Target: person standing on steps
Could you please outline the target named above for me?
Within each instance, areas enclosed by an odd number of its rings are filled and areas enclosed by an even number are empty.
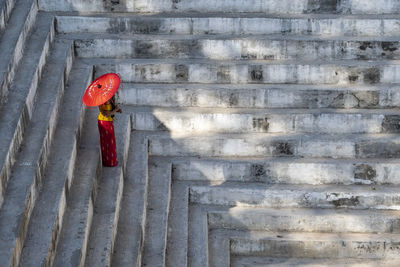
[[[102,160],[103,166],[110,167],[114,167],[118,165],[115,134],[114,127],[114,119],[115,113],[122,113],[122,111],[115,102],[115,95],[119,87],[121,81],[119,75],[114,73],[109,73],[104,75],[103,75],[94,81],[87,89],[83,98],[83,102],[88,106],[98,106],[100,113],[98,117],[98,127],[99,131]]]
[[[122,114],[122,110],[115,103],[115,94],[112,98],[105,103],[99,106],[100,113],[98,119],[98,126],[100,137],[100,142],[103,166],[112,167],[117,166],[118,164],[115,136],[114,125],[113,123],[115,114],[117,112]]]

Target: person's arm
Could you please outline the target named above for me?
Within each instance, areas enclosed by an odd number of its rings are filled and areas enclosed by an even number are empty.
[[[122,110],[117,106],[111,111],[103,109],[101,104],[100,109],[100,111],[104,116],[109,117],[113,115],[117,112],[122,113]]]

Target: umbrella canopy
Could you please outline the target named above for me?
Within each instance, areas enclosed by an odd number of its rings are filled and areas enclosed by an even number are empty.
[[[121,80],[118,74],[114,73],[109,73],[101,76],[94,81],[87,89],[83,97],[83,102],[88,106],[98,106],[105,103],[112,98],[112,97],[117,91],[120,85]]]

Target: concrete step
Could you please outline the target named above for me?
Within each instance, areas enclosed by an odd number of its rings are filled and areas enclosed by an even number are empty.
[[[356,134],[284,134],[253,133],[235,134],[220,134],[216,135],[214,130],[214,136],[194,136],[194,133],[189,132],[183,136],[174,136],[174,132],[170,133],[175,140],[164,138],[165,143],[155,141],[153,146],[150,142],[152,155],[173,156],[230,157],[287,157],[324,158],[371,159],[382,158],[386,159],[399,157],[399,137],[393,134],[364,135]],[[165,147],[165,154],[163,150]]]
[[[250,266],[255,267],[263,267],[267,266],[272,267],[288,266],[309,267],[339,266],[348,267],[380,267],[378,266],[395,267],[400,265],[400,261],[395,259],[388,260],[364,259],[311,259],[299,258],[295,259],[289,258],[282,258],[260,257],[251,257],[231,256],[231,267],[246,267]]]
[[[354,37],[333,37],[334,40],[323,37],[294,37],[278,35],[246,36],[233,38],[229,35],[208,36],[174,35],[136,35],[129,37],[122,37],[118,34],[111,35],[101,34],[74,34],[67,37],[75,40],[77,56],[85,58],[139,58],[202,59],[225,60],[315,60],[323,59],[328,60],[400,60],[400,46],[397,41],[391,39],[381,40],[373,40],[369,38],[362,38],[365,40],[354,40]]]
[[[12,87],[8,95],[8,101],[0,107],[0,112],[9,114],[0,119],[0,128],[3,129],[0,141],[0,164],[1,172],[0,195],[0,207],[1,205],[7,183],[11,175],[11,170],[22,141],[26,129],[32,117],[35,99],[39,84],[47,59],[48,54],[55,35],[54,26],[54,19],[51,15],[41,14],[37,20],[31,35],[28,38],[24,56],[14,78]]]
[[[147,150],[148,146],[147,134],[136,131],[131,132],[131,142],[128,154],[130,164],[127,165],[127,170],[124,183],[124,190],[122,198],[120,217],[118,223],[118,231],[115,243],[111,266],[141,266],[141,257],[146,221],[146,212],[148,192],[148,154]]]
[[[91,227],[93,215],[93,207],[96,200],[97,192],[97,179],[100,175],[102,166],[99,151],[99,140],[93,137],[98,135],[96,124],[97,112],[87,111],[82,133],[76,153],[76,164],[73,175],[74,178],[67,196],[66,207],[62,223],[62,227],[59,234],[59,238],[55,252],[53,266],[83,266],[86,255],[87,244]]]
[[[219,238],[228,238],[231,240],[230,245],[230,255],[261,256],[295,258],[317,258],[322,259],[329,255],[330,258],[337,259],[353,258],[354,259],[399,259],[399,248],[397,244],[398,235],[384,234],[342,234],[320,233],[285,233],[263,232],[238,232],[237,234],[230,232],[223,233],[221,230]]]
[[[298,110],[282,109],[278,110],[252,109],[236,109],[196,108],[164,108],[144,109],[134,108],[135,125],[135,129],[142,130],[153,130],[162,128],[174,134],[197,133],[274,133],[291,134],[297,133],[328,134],[341,134],[358,133],[379,134],[398,133],[400,129],[399,125],[400,117],[397,110],[325,110],[318,109],[314,110]]]
[[[311,159],[291,158],[251,158],[239,159],[235,157],[231,158],[200,158],[186,156],[178,158],[170,158],[173,162],[173,179],[184,181],[206,181],[220,183],[229,182],[233,182],[277,184],[308,184],[312,185],[339,184],[349,185],[354,184],[399,184],[400,176],[399,177],[400,166],[396,160],[373,159],[365,160],[348,159],[344,160],[332,159],[319,159],[315,158]]]
[[[64,0],[55,2],[50,0],[39,0],[39,5],[41,9],[48,11],[69,11],[92,12],[107,12],[111,11],[128,12],[148,12],[152,13],[165,12],[255,12],[275,14],[291,14],[314,13],[367,14],[390,14],[397,13],[400,9],[400,5],[397,0],[381,0],[365,3],[364,1],[356,0],[341,1],[333,0],[318,0],[314,1],[302,0],[284,0],[280,1],[266,0],[252,0],[244,2],[236,0],[210,1],[180,0],[182,1],[164,0],[154,0],[150,1],[144,0],[130,0],[122,2],[102,1],[99,0],[87,2],[82,2],[78,0]]]
[[[149,164],[149,178],[146,217],[146,225],[144,235],[143,250],[141,266],[165,266],[166,256],[167,234],[171,192],[171,165],[167,163],[150,161]]]
[[[61,42],[56,42],[49,57],[49,60],[44,71],[45,74],[39,86],[40,90],[37,97],[38,101],[35,105],[31,122],[26,131],[26,137],[23,142],[9,181],[2,208],[0,211],[0,236],[5,237],[0,240],[0,261],[6,266],[14,266],[18,265],[21,251],[23,246],[32,212],[37,200],[40,188],[42,186],[44,171],[49,157],[50,149],[53,139],[59,112],[60,103],[62,99],[64,91],[65,83],[68,77],[72,64],[73,56],[72,43],[63,41]]]
[[[217,108],[260,108],[264,109],[281,108],[335,108],[339,109],[366,108],[395,108],[400,106],[400,87],[391,85],[375,86],[318,86],[309,85],[305,86],[301,85],[257,85],[253,84],[249,85],[189,84],[145,84],[125,83],[122,90],[119,93],[119,101],[124,104],[139,106],[170,107],[194,107]]]
[[[0,34],[3,32],[7,25],[12,11],[15,5],[16,0],[4,0],[0,2]]]
[[[333,185],[319,186],[297,185],[280,185],[246,184],[245,188],[242,183],[225,183],[218,186],[192,186],[190,189],[190,201],[197,204],[248,207],[292,208],[338,208],[361,209],[386,209],[399,210],[399,195],[397,187],[381,186],[349,186]]]
[[[78,142],[82,132],[88,128],[82,130],[81,125],[83,124],[85,113],[85,109],[81,103],[82,89],[87,87],[92,79],[92,68],[89,66],[79,66],[75,65],[71,72],[65,96],[60,111],[59,123],[55,131],[54,137],[54,141],[50,148],[49,158],[46,170],[44,172],[45,178],[32,214],[28,228],[27,236],[21,256],[20,264],[23,266],[39,266],[45,262],[47,266],[51,266],[54,260],[56,247],[59,239],[65,213],[70,186],[75,176],[74,172],[76,161],[76,157]]]
[[[110,72],[120,73],[122,79],[126,82],[151,83],[191,83],[246,84],[250,83],[257,84],[277,84],[281,83],[290,84],[336,84],[341,86],[353,84],[366,85],[385,83],[391,84],[400,83],[400,65],[395,61],[376,61],[372,62],[362,61],[314,61],[255,61],[249,60],[231,61],[209,60],[178,60],[166,59],[162,60],[138,59],[119,59],[115,60],[109,59],[87,59],[86,62],[94,64],[97,76]]]
[[[182,266],[188,266],[189,219],[189,188],[186,184],[174,181],[172,176],[172,181],[171,196],[168,223],[168,231],[166,253],[166,259],[165,266],[176,266],[178,262]]]
[[[3,32],[0,39],[0,57],[2,61],[0,65],[0,103],[6,102],[6,99],[13,80],[15,76],[16,70],[24,54],[24,50],[25,42],[35,22],[38,10],[37,2],[32,0],[17,0],[10,16],[7,27]]]
[[[173,34],[214,35],[219,34],[240,35],[280,34],[291,35],[313,35],[326,37],[349,36],[393,37],[400,35],[399,19],[395,16],[348,15],[344,17],[340,15],[293,15],[287,16],[283,15],[275,16],[259,13],[251,14],[232,14],[231,13],[211,13],[202,15],[197,13],[182,13],[143,15],[137,14],[125,14],[87,15],[82,14],[78,15],[65,13],[57,15],[57,31],[62,34],[81,33],[107,33],[124,35],[131,34]]]
[[[225,211],[209,211],[207,215],[209,229],[233,229],[245,231],[260,231],[283,232],[313,232],[336,233],[382,233],[400,234],[400,228],[399,211],[352,210],[310,209],[278,209],[239,207],[235,207]]]
[[[98,182],[97,194],[97,198],[94,206],[92,224],[90,231],[86,256],[85,265],[89,267],[94,266],[110,266],[112,259],[111,257],[113,252],[119,217],[121,200],[124,186],[124,175],[126,170],[128,150],[130,141],[130,134],[131,130],[130,117],[125,115],[121,115],[115,119],[115,132],[117,139],[117,149],[119,165],[116,167],[103,167],[101,175]]]

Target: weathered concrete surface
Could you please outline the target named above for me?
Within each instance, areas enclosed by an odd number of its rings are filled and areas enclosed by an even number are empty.
[[[300,62],[288,62],[284,64],[280,62],[258,61],[228,61],[200,60],[193,61],[189,60],[147,60],[143,59],[139,60],[122,60],[110,65],[111,59],[97,59],[93,62],[96,66],[96,76],[110,72],[116,72],[120,74],[122,79],[127,82],[150,83],[198,83],[239,84],[277,84],[281,83],[288,84],[306,84],[369,85],[373,85],[383,83],[394,84],[400,82],[400,65],[394,64],[390,62],[378,62],[342,61],[326,63],[326,61]]]
[[[0,141],[1,183],[0,184],[0,207],[3,200],[5,189],[11,174],[11,170],[23,139],[25,131],[32,117],[32,113],[34,106],[34,102],[39,83],[39,78],[42,73],[46,63],[48,54],[55,35],[52,16],[46,16],[44,15],[37,19],[36,25],[31,35],[28,39],[27,45],[25,48],[26,53],[21,60],[21,64],[15,77],[10,92],[8,93],[7,102],[0,107],[1,112],[7,112],[8,116],[4,116],[0,118],[0,129],[2,129],[2,137]]]
[[[2,0],[0,3],[0,33],[2,33],[6,27],[12,10],[15,5],[16,0]]]
[[[231,267],[245,267],[250,266],[257,267],[261,267],[266,265],[270,267],[279,267],[283,265],[287,266],[308,267],[322,267],[332,265],[330,266],[361,267],[372,267],[383,266],[394,267],[399,265],[400,261],[394,259],[390,260],[362,259],[317,259],[295,258],[275,258],[267,257],[235,256],[231,256]]]
[[[141,84],[127,83],[119,93],[121,102],[125,104],[139,106],[170,107],[191,107],[214,108],[261,108],[265,109],[276,108],[283,108],[287,109],[292,108],[326,108],[351,109],[358,108],[362,109],[379,108],[394,108],[400,105],[400,89],[395,85],[391,86],[387,85],[379,86],[347,86],[299,85],[230,85],[184,84],[179,85],[153,84]]]
[[[71,81],[65,89],[66,92],[59,111],[61,115],[54,134],[54,142],[51,144],[48,165],[44,174],[45,178],[36,204],[32,213],[28,229],[27,236],[21,256],[21,266],[37,266],[45,262],[48,266],[52,265],[54,260],[56,247],[59,240],[67,205],[69,189],[73,179],[78,177],[74,170],[75,170],[78,141],[81,133],[85,114],[85,107],[81,104],[80,97],[81,88],[88,86],[91,80],[92,69],[88,66],[79,67],[74,66],[70,74]],[[69,112],[71,108],[77,112]]]
[[[86,256],[87,245],[91,227],[93,215],[93,207],[96,200],[98,179],[101,171],[101,158],[99,152],[98,140],[93,137],[97,135],[96,120],[97,112],[93,112],[87,111],[85,121],[83,125],[82,135],[77,148],[74,175],[67,199],[65,212],[56,248],[53,254],[54,259],[53,266],[83,266]]]
[[[342,234],[338,235],[334,234],[296,234],[298,233],[277,235],[276,233],[254,233],[259,237],[247,238],[232,238],[230,245],[231,253],[235,255],[264,256],[306,258],[325,258],[327,254],[332,258],[351,258],[378,259],[382,258],[387,259],[398,259],[400,249],[396,235],[382,235],[378,234],[374,235],[358,234]]]
[[[146,134],[138,132],[131,132],[131,143],[129,147],[127,170],[125,177],[124,188],[122,199],[120,216],[118,224],[118,231],[115,243],[115,247],[112,259],[112,266],[140,266],[141,262],[144,235],[146,224],[146,213],[149,184],[148,178],[148,142]]]
[[[216,229],[220,228],[241,230],[246,231],[253,231],[294,232],[315,232],[338,233],[387,233],[400,234],[400,220],[398,211],[378,212],[371,210],[350,210],[310,209],[275,209],[253,208],[245,208],[235,207],[225,211],[213,211],[208,213],[208,217],[209,229]]]
[[[179,180],[188,181],[233,182],[278,184],[309,184],[313,185],[334,184],[398,184],[400,181],[399,171],[400,166],[396,160],[389,161],[381,159],[380,161],[374,160],[365,161],[347,160],[298,159],[282,158],[240,159],[200,159],[192,157],[187,157],[184,159],[179,158],[173,161],[173,178]]]
[[[317,60],[322,58],[326,60],[395,60],[400,59],[400,44],[395,41],[354,41],[353,37],[341,40],[332,40],[303,37],[292,38],[285,36],[240,37],[233,39],[226,37],[202,37],[194,36],[176,37],[169,35],[163,37],[143,35],[139,36],[135,35],[130,39],[123,39],[118,35],[113,38],[105,36],[104,37],[96,35],[91,38],[85,34],[83,35],[71,35],[75,40],[77,56],[85,58],[153,58],[191,59],[238,60],[242,59],[259,60]]]
[[[348,0],[344,1],[332,0],[283,0],[279,1],[271,0],[252,0],[244,2],[236,0],[224,0],[216,2],[205,1],[187,0],[173,1],[175,0],[138,0],[102,1],[98,0],[87,2],[76,0],[65,0],[56,2],[49,0],[39,0],[40,9],[48,11],[72,11],[95,12],[117,11],[128,12],[181,12],[185,11],[204,12],[258,12],[276,14],[328,13],[378,14],[392,14],[400,11],[400,4],[395,0],[381,0],[365,3],[365,1],[359,0]]]
[[[149,186],[146,215],[147,216],[146,227],[143,242],[142,266],[165,266],[165,257],[167,240],[168,220],[170,206],[171,190],[171,165],[168,164],[149,161]]]
[[[314,35],[324,37],[358,36],[385,37],[392,37],[400,35],[400,26],[399,19],[394,16],[385,18],[377,16],[345,16],[321,16],[309,14],[301,17],[294,17],[270,16],[258,13],[246,15],[246,14],[235,15],[229,14],[207,14],[203,17],[194,17],[189,14],[184,14],[178,13],[171,17],[156,14],[143,16],[137,15],[124,16],[122,15],[109,17],[105,16],[95,16],[85,15],[79,16],[69,15],[61,15],[57,16],[57,29],[59,33],[94,33],[125,34],[175,34],[198,35],[219,35],[217,34],[242,35],[279,34],[290,35]]]
[[[24,50],[25,42],[35,22],[38,11],[37,2],[32,0],[21,0],[16,2],[9,20],[9,24],[13,27],[8,27],[2,32],[0,43],[0,57],[2,61],[0,65],[0,103],[5,103],[11,84],[14,79],[16,72],[16,70],[24,54]]]
[[[190,201],[194,203],[206,205],[222,205],[226,206],[255,207],[288,208],[338,208],[361,209],[389,209],[398,210],[400,207],[399,194],[396,188],[385,186],[376,187],[366,186],[317,186],[283,185],[264,185],[252,184],[245,188],[239,184],[232,185],[228,184],[212,187],[202,186],[194,186],[190,188]]]
[[[44,173],[49,157],[51,144],[53,140],[58,114],[65,87],[64,81],[68,79],[68,76],[72,66],[73,59],[71,42],[62,41],[57,42],[50,56],[49,62],[46,68],[46,75],[43,79],[40,85],[39,100],[35,106],[34,116],[29,127],[26,132],[26,138],[22,144],[22,148],[17,158],[17,163],[14,169],[8,185],[4,202],[0,214],[0,236],[2,236],[1,242],[0,261],[10,265],[18,264],[26,235],[29,223],[44,177]]]

